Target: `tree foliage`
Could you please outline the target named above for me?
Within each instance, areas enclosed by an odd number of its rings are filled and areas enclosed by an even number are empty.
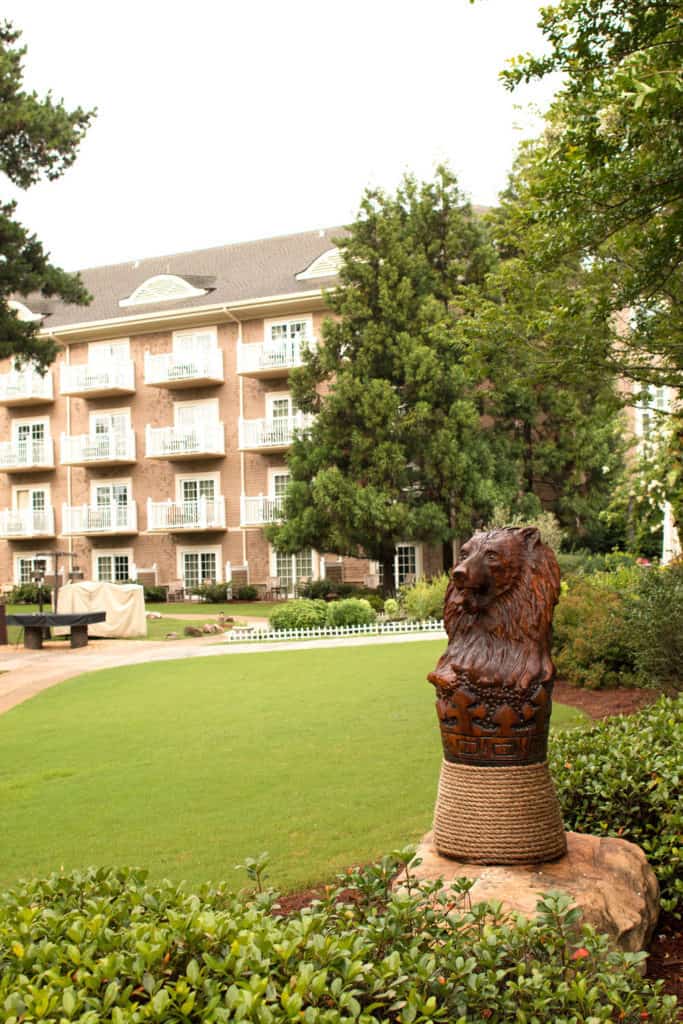
[[[683,280],[681,240],[683,225],[683,4],[678,0],[565,0],[541,10],[540,25],[549,47],[546,55],[515,58],[502,76],[508,87],[561,71],[564,83],[551,106],[542,138],[526,148],[534,168],[524,184],[523,202],[518,209],[528,228],[537,260],[545,267],[571,254],[611,280],[610,307],[613,314],[628,309],[632,314],[609,354],[616,369],[632,379],[680,386],[683,381]],[[583,368],[594,366],[604,353],[583,351]]]
[[[495,470],[485,433],[480,426],[482,369],[475,345],[454,329],[459,315],[455,300],[463,286],[481,280],[493,257],[481,226],[448,170],[440,167],[433,182],[421,184],[408,175],[393,197],[374,189],[365,193],[358,217],[338,244],[344,256],[339,288],[327,298],[338,319],[325,321],[322,344],[291,378],[293,396],[300,409],[317,414],[309,435],[296,440],[289,454],[290,482],[286,503],[286,522],[270,531],[271,540],[282,550],[295,551],[307,546],[347,555],[363,554],[383,564],[387,586],[391,587],[395,545],[406,538],[440,544],[470,530],[474,519],[489,510],[494,499]]]
[[[69,111],[49,93],[44,98],[23,89],[23,58],[27,48],[16,46],[21,34],[8,22],[0,23],[0,169],[14,185],[25,190],[44,177],[50,180],[57,178],[74,162],[79,145],[95,113],[79,108]],[[55,345],[50,341],[38,338],[38,322],[20,319],[7,302],[13,294],[26,295],[37,292],[46,297],[58,296],[67,302],[85,304],[89,298],[77,275],[68,274],[52,264],[40,241],[15,219],[16,202],[0,203],[0,357],[15,356],[19,362],[31,360],[42,366],[48,365],[55,355]]]

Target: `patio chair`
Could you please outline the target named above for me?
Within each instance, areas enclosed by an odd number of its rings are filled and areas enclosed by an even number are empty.
[[[185,589],[183,580],[175,580],[167,585],[167,602],[181,602],[185,600]]]
[[[312,577],[300,577],[297,581],[296,585],[295,590],[296,597],[300,597],[303,593],[306,588],[310,585],[312,581]]]
[[[282,583],[280,577],[270,577],[268,581],[267,598],[270,600],[278,600],[284,597]]]
[[[369,574],[364,577],[364,587],[369,590],[374,590],[378,589],[379,585],[379,575],[375,574]]]

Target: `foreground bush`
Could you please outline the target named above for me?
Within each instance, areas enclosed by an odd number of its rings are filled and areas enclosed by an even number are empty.
[[[154,585],[148,585],[143,588],[145,603],[164,603],[167,599],[167,587]]]
[[[550,762],[567,829],[626,839],[642,847],[659,880],[663,908],[683,913],[683,773],[681,761],[683,746],[683,698],[674,699],[663,697],[657,703],[635,715],[612,718],[587,729],[580,729],[551,735]]]
[[[351,598],[329,604],[327,612],[327,622],[329,626],[345,626],[364,625],[373,623],[376,618],[376,612],[365,598]]]
[[[400,595],[400,603],[407,616],[411,620],[423,621],[429,619],[440,620],[443,616],[443,610],[446,590],[448,583],[448,576],[444,574],[431,580],[421,579],[408,588],[402,588]]]
[[[553,622],[553,656],[559,676],[573,685],[595,689],[635,683],[635,660],[630,631],[625,628],[626,598],[618,590],[595,585],[596,577],[572,580],[567,592],[563,593],[556,609]]]
[[[200,585],[192,589],[193,594],[200,597],[201,600],[210,603],[222,603],[227,601],[232,584],[228,583],[208,583]]]
[[[419,891],[391,896],[387,888],[398,861],[387,857],[381,864],[345,879],[345,903],[340,890],[288,918],[272,915],[273,893],[249,899],[210,889],[191,896],[170,884],[148,885],[144,873],[122,870],[92,871],[30,882],[0,897],[0,1001],[7,1024],[39,1019],[57,1024],[71,1020],[86,1024],[156,1021],[339,1024],[343,1021],[463,1024],[476,1021],[568,1024],[613,1021],[673,1024],[676,1001],[639,975],[638,967],[645,955],[609,953],[606,940],[587,929],[579,932],[564,897],[545,897],[537,922],[516,921],[486,903],[469,909],[463,884],[436,896],[431,905]]]
[[[278,630],[314,628],[326,625],[327,619],[327,605],[324,600],[299,599],[288,602],[273,612],[269,620],[271,629]]]
[[[652,569],[644,571],[629,606],[625,628],[629,636],[637,676],[641,683],[655,686],[668,690],[683,690],[683,564],[678,563],[662,569]]]
[[[9,594],[7,598],[7,604],[38,604],[42,601],[43,604],[50,605],[52,598],[52,593],[50,588],[46,586],[33,583],[26,583],[15,586]]]

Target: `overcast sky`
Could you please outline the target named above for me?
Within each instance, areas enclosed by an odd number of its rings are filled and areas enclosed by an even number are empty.
[[[536,0],[375,0],[241,0],[194,0],[146,0],[99,3],[94,0],[5,0],[2,14],[22,29],[27,47],[25,86],[64,97],[69,106],[98,107],[98,117],[83,143],[76,163],[62,179],[19,193],[4,181],[3,197],[18,198],[18,217],[40,237],[57,263],[72,269],[341,224],[354,217],[363,188],[374,183],[392,189],[405,169],[427,179],[440,159],[449,162],[473,202],[491,205],[505,182],[517,143],[539,127],[527,106],[547,107],[552,85],[545,82],[510,97],[496,77],[509,56],[541,47]]]

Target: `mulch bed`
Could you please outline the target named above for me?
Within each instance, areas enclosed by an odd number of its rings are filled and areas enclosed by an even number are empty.
[[[676,995],[679,1001],[679,1019],[683,1022],[683,922],[663,911],[649,947],[649,958],[647,964],[647,976],[653,980],[663,980],[665,992]],[[633,714],[657,700],[659,693],[651,690],[634,689],[590,690],[575,688],[564,682],[556,681],[552,698],[557,702],[577,708],[593,719],[600,719],[614,715]],[[324,886],[283,895],[279,900],[278,914],[288,914],[297,912],[324,894]]]

